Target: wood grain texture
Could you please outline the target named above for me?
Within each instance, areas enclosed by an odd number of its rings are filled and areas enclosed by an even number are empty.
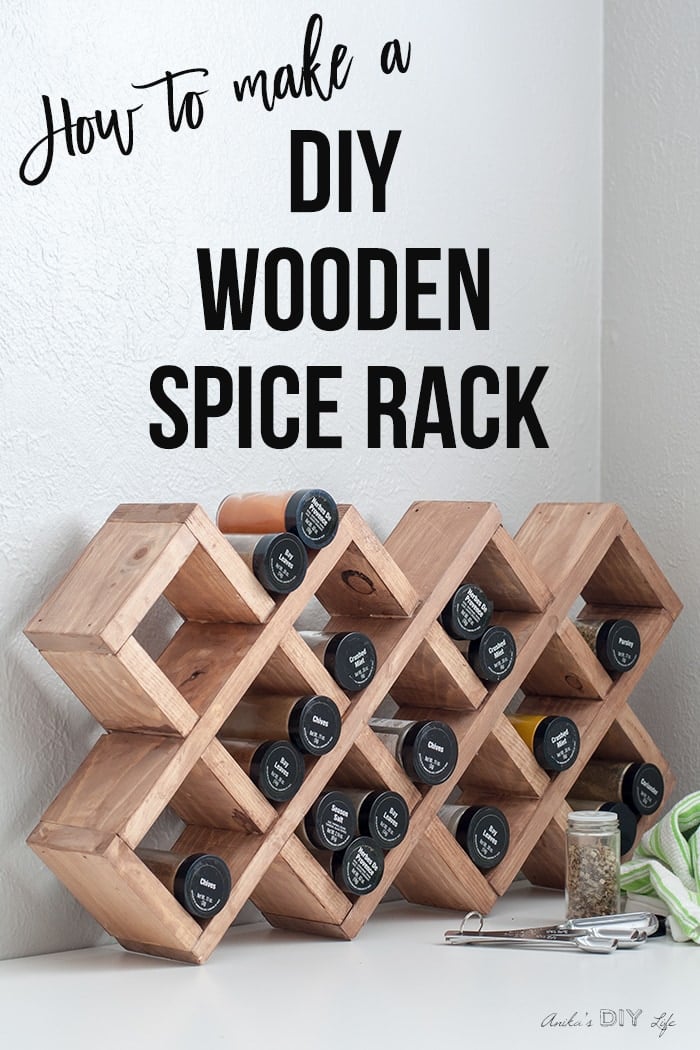
[[[539,504],[512,541],[493,503],[424,502],[412,505],[383,546],[352,507],[342,507],[338,534],[327,548],[312,554],[303,586],[284,598],[271,600],[197,504],[121,505],[27,628],[29,636],[110,733],[100,739],[30,837],[30,844],[98,919],[129,949],[195,963],[207,959],[251,896],[275,926],[344,939],[356,937],[393,881],[410,900],[456,910],[488,910],[521,868],[544,884],[561,885],[567,793],[592,755],[656,761],[672,785],[669,767],[628,705],[630,697],[680,610],[680,602],[620,509],[612,504]],[[299,794],[282,807],[269,804],[215,737],[240,699],[271,691],[284,695],[318,692],[333,697],[344,716],[340,740],[329,754],[308,762]],[[409,804],[411,819],[405,841],[386,855],[384,881],[374,893],[351,901],[293,833],[311,804],[329,784],[400,790]],[[185,852],[218,852],[232,869],[232,894],[220,914],[200,924],[191,918],[132,852],[168,804],[186,823],[174,847]],[[512,630],[519,651],[512,674],[498,685],[484,686],[435,620],[457,586],[470,579],[495,600],[494,620]],[[398,702],[397,718],[440,718],[451,724],[460,745],[456,769],[447,783],[430,788],[414,784],[366,723],[389,693]],[[296,621],[315,594],[331,615],[326,631],[362,630],[373,639],[379,655],[376,678],[359,694],[344,694],[296,630]],[[502,807],[511,827],[511,845],[501,865],[485,874],[478,871],[441,822],[437,811],[448,800]],[[554,776],[544,772],[503,714],[522,686],[521,710],[568,714],[582,729],[581,751],[574,768]],[[629,616],[640,629],[643,650],[632,672],[609,677],[568,619],[573,600],[582,592],[587,601],[582,617]],[[155,663],[136,642],[132,632],[163,593],[186,620]]]
[[[106,729],[150,733],[185,735],[197,721],[197,715],[180,693],[147,655],[132,636],[124,644],[118,654],[94,652],[43,652],[43,656],[102,726]]]
[[[196,542],[185,525],[168,523],[159,524],[137,523],[130,524],[108,521],[97,534],[52,595],[27,626],[25,633],[39,649],[53,651],[74,649],[117,652],[147,613],[194,548]]]

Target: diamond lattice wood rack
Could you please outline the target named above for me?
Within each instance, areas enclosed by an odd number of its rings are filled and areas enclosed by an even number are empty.
[[[410,902],[451,909],[488,911],[522,868],[535,883],[562,886],[567,794],[591,756],[656,762],[670,792],[674,781],[667,763],[627,703],[681,608],[680,601],[618,506],[611,504],[539,504],[512,539],[493,503],[421,502],[412,505],[383,545],[352,506],[342,507],[338,534],[328,547],[314,554],[301,588],[274,602],[197,504],[119,506],[25,630],[28,637],[106,731],[34,829],[28,843],[83,905],[125,948],[191,962],[205,962],[249,898],[274,926],[349,939],[358,933],[393,882]],[[242,696],[259,690],[322,693],[335,699],[344,717],[340,741],[332,752],[308,764],[303,787],[291,801],[277,809],[265,800],[215,735]],[[329,783],[398,789],[411,807],[410,829],[402,845],[386,854],[383,884],[368,896],[352,899],[343,893],[293,832],[314,800]],[[230,866],[234,888],[221,913],[202,924],[189,915],[133,852],[140,842],[168,805],[186,825],[172,849],[219,853]],[[514,671],[501,683],[487,689],[435,620],[452,593],[467,578],[483,587],[495,602],[495,622],[509,626],[519,647]],[[431,788],[415,786],[366,724],[387,694],[398,704],[400,718],[438,717],[450,723],[459,741],[459,765],[448,782]],[[329,614],[327,630],[365,630],[378,651],[378,672],[369,687],[351,699],[338,687],[294,627],[314,595]],[[492,801],[505,811],[511,827],[511,847],[501,865],[483,875],[449,834],[436,813],[457,788],[463,802]],[[582,748],[574,767],[553,777],[543,771],[503,714],[508,704],[522,695],[520,710],[569,714],[581,728]],[[642,636],[642,653],[632,672],[608,676],[568,617],[579,596],[589,611],[632,617]],[[152,660],[133,634],[162,595],[185,620],[159,657]]]

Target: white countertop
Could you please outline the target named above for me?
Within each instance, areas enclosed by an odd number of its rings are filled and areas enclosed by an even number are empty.
[[[487,1050],[504,1047],[637,1047],[688,1048],[700,1046],[697,1030],[700,993],[700,946],[673,943],[669,938],[656,938],[641,948],[597,957],[582,952],[445,946],[442,932],[459,924],[460,915],[393,902],[382,906],[352,943],[272,930],[266,923],[233,927],[205,965],[197,967],[131,954],[116,945],[0,962],[0,1048],[11,1050],[48,1046],[55,1050],[79,1050],[96,1045],[102,1050],[161,1047],[165,1050],[262,1047],[277,1050],[351,1050],[452,1046]],[[497,903],[486,922],[491,929],[562,920],[562,894],[516,885]],[[663,1032],[651,1024],[662,1013],[676,1023]]]

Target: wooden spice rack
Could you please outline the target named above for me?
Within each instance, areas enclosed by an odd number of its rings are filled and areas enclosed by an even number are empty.
[[[34,850],[103,926],[127,949],[193,962],[205,962],[249,898],[275,926],[349,939],[358,933],[393,882],[410,902],[487,913],[521,868],[535,883],[562,886],[566,797],[583,766],[592,756],[656,762],[670,791],[674,782],[667,763],[628,706],[630,695],[683,606],[620,509],[614,504],[539,504],[513,539],[492,503],[423,502],[412,504],[383,546],[352,506],[342,507],[338,534],[328,547],[313,554],[301,588],[274,602],[197,504],[119,506],[28,626],[25,634],[106,730],[27,840]],[[277,808],[269,804],[215,737],[242,695],[262,691],[320,692],[335,700],[344,718],[339,742],[333,751],[308,763],[304,784],[293,800]],[[370,895],[350,900],[293,833],[304,814],[328,784],[394,788],[405,796],[412,814],[408,836],[386,856],[383,884]],[[202,924],[191,917],[137,857],[134,850],[168,805],[186,825],[172,848],[179,852],[211,851],[225,858],[234,886],[222,912]],[[467,578],[483,587],[495,602],[494,620],[512,630],[519,650],[513,673],[499,684],[487,689],[436,621],[451,594]],[[459,763],[448,783],[430,788],[414,785],[366,724],[388,693],[404,718],[438,717],[450,723],[459,741]],[[378,651],[378,672],[367,689],[351,698],[338,687],[294,627],[314,595],[329,614],[327,630],[366,630]],[[511,827],[511,847],[501,865],[482,875],[447,831],[436,813],[457,787],[464,802],[492,801],[505,811]],[[553,777],[544,772],[503,714],[522,689],[521,710],[569,714],[581,728],[581,752],[574,767]],[[580,595],[588,610],[633,618],[642,636],[642,655],[632,672],[608,676],[571,622],[568,615]],[[148,655],[133,634],[162,595],[184,620],[157,660]]]

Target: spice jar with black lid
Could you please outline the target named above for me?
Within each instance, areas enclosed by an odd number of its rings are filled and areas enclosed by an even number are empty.
[[[409,827],[410,813],[407,803],[401,794],[392,790],[374,790],[352,789],[344,792],[356,808],[358,831],[361,836],[368,836],[375,840],[384,850],[389,850],[399,845],[405,837]]]
[[[566,837],[566,918],[583,918],[599,915],[618,914],[620,910],[620,837],[617,814],[605,811],[581,811],[568,813]]]
[[[339,518],[336,502],[325,490],[312,488],[281,493],[254,493],[227,496],[220,505],[217,514],[217,525],[224,534],[283,532],[290,533],[298,537],[308,549],[320,549],[331,543],[337,531]]]
[[[215,855],[204,853],[185,855],[169,851],[144,848],[136,848],[135,853],[187,911],[196,918],[211,918],[223,908],[229,898],[231,887],[230,871],[223,859]]]
[[[572,790],[574,796],[590,798],[602,801],[613,800],[623,802],[641,816],[652,814],[660,807],[664,796],[664,781],[662,772],[655,764],[643,762],[613,762],[593,759],[583,769]]]
[[[574,764],[580,749],[580,734],[574,721],[566,716],[516,713],[507,718],[530,749],[541,767],[550,772],[560,772],[569,768]]]
[[[378,887],[382,879],[384,871],[384,855],[378,844],[368,836],[356,837],[343,851],[325,855],[321,854],[319,858],[329,872],[340,889],[351,896],[362,896],[370,893]]]
[[[483,871],[492,869],[502,861],[506,854],[509,845],[510,835],[509,823],[504,813],[498,807],[487,805],[473,805],[469,806],[445,805],[439,811],[439,816],[451,834],[477,867]]]
[[[498,683],[507,677],[514,668],[517,652],[516,642],[511,632],[505,627],[497,624],[488,627],[480,637],[470,642],[466,654],[469,663],[477,676],[486,683]]]
[[[451,776],[456,766],[458,755],[458,742],[453,730],[448,724],[437,720],[427,720],[409,721],[397,719],[370,718],[369,727],[379,735],[382,742],[402,766],[411,780],[430,785],[441,784]]]
[[[286,802],[292,799],[302,785],[305,771],[303,756],[289,741],[284,740],[270,741],[232,739],[223,737],[219,742],[244,770],[266,798],[273,802]]]
[[[377,654],[371,639],[363,633],[354,631],[348,632],[338,632],[333,634],[311,631],[301,631],[301,635],[339,685],[348,692],[357,692],[367,687],[374,677],[377,667]]]
[[[438,618],[442,627],[453,639],[470,640],[479,638],[489,625],[494,606],[483,590],[475,584],[467,582],[458,587]]]
[[[297,696],[267,695],[265,696],[245,697],[238,703],[220,731],[222,736],[252,739],[270,739],[288,736],[290,740],[301,752],[314,756],[326,754],[334,748],[339,738],[341,729],[341,715],[333,699],[320,695]]]
[[[604,811],[616,814],[618,819],[620,834],[620,851],[622,856],[628,853],[634,845],[636,839],[638,824],[638,816],[628,805],[619,801],[608,801],[584,800],[573,798],[567,798],[567,804],[575,811]]]
[[[345,850],[357,832],[357,819],[354,803],[347,792],[336,790],[330,790],[322,794],[313,804],[297,829],[297,834],[310,849],[329,851]]]
[[[278,533],[259,536],[247,536],[235,537],[231,544],[241,556],[266,591],[272,595],[285,595],[297,589],[303,581],[308,567],[308,557],[306,549],[297,537],[289,533]]]
[[[637,628],[631,620],[610,618],[603,620],[587,620],[577,619],[573,621],[577,629],[603,666],[610,672],[625,672],[631,670],[636,664],[641,651],[641,639]]]

